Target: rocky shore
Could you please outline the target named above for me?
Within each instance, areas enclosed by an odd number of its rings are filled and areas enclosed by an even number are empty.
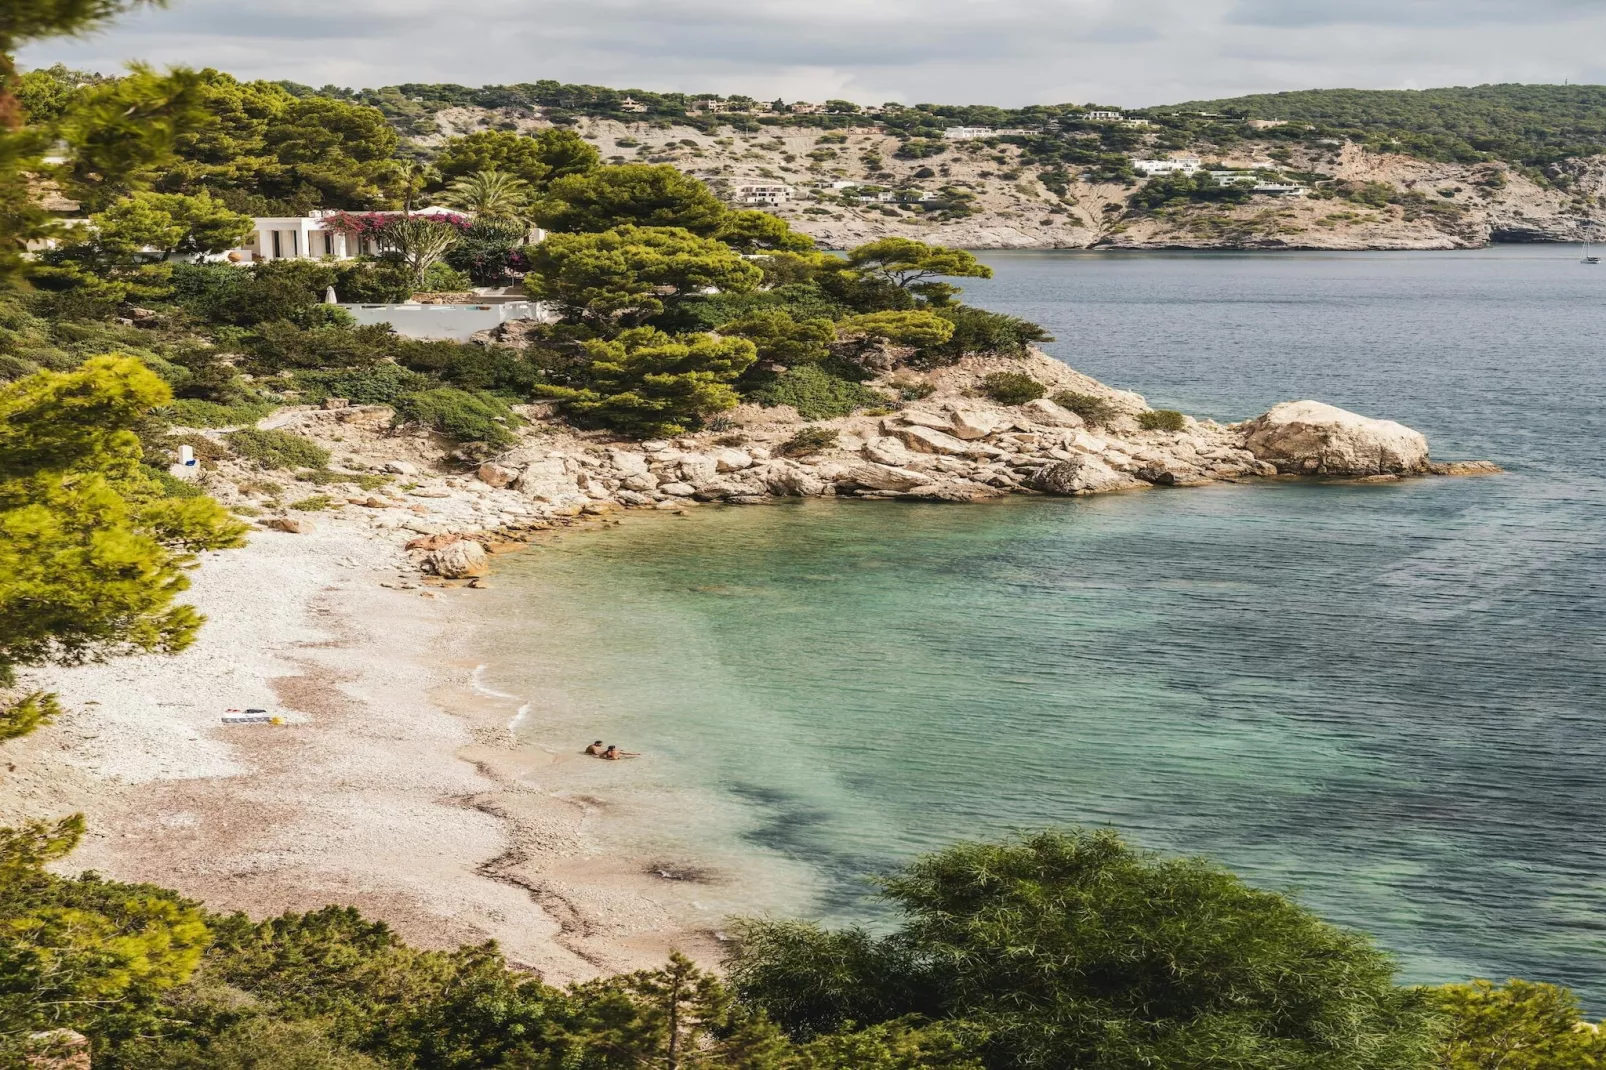
[[[1039,352],[1022,359],[968,357],[955,366],[917,375],[904,370],[876,385],[917,397],[897,409],[806,423],[792,409],[743,406],[717,421],[717,428],[669,439],[637,441],[573,429],[546,404],[523,407],[528,423],[517,446],[478,464],[451,461],[451,447],[423,431],[392,431],[390,411],[382,406],[283,410],[265,424],[298,432],[332,449],[353,472],[382,471],[406,481],[401,490],[334,500],[335,511],[359,518],[376,531],[397,533],[425,574],[473,580],[487,573],[489,554],[518,545],[539,531],[624,510],[680,510],[707,504],[758,505],[789,497],[975,502],[1010,494],[1078,495],[1291,476],[1374,481],[1498,470],[1485,462],[1434,463],[1423,435],[1390,421],[1376,420],[1312,401],[1287,402],[1250,421],[1231,425],[1174,414],[1168,427],[1139,395],[1108,387]],[[1011,406],[992,401],[980,388],[986,376],[1002,370],[1024,372],[1045,386],[1048,396]],[[208,476],[208,488],[230,503],[251,505],[250,481],[240,472],[218,470]],[[263,521],[282,530],[308,530],[321,521],[286,514]],[[1092,399],[1101,414],[1092,422],[1051,398]]]
[[[1498,470],[1486,463],[1436,464],[1418,432],[1309,401],[1287,403],[1241,425],[1183,418],[1175,430],[1158,429],[1142,396],[1105,386],[1040,353],[1021,359],[975,357],[919,376],[905,371],[881,385],[918,399],[883,412],[808,424],[789,409],[742,408],[701,433],[645,443],[570,428],[541,405],[526,407],[518,446],[472,463],[430,431],[391,427],[392,412],[381,405],[283,408],[259,425],[298,432],[332,451],[318,485],[298,492],[223,447],[204,463],[203,486],[260,525],[247,548],[207,555],[188,598],[210,619],[190,651],[31,674],[23,685],[59,690],[69,711],[60,721],[0,750],[0,811],[26,817],[86,812],[92,835],[67,864],[131,881],[152,881],[253,916],[347,902],[389,922],[410,941],[436,947],[496,938],[514,960],[560,982],[653,964],[672,945],[717,960],[705,887],[663,874],[662,860],[608,851],[606,790],[569,750],[528,747],[511,732],[509,699],[475,687],[476,654],[461,641],[496,556],[556,536],[562,527],[618,523],[620,515],[812,497],[965,503],[1014,494],[1162,493],[1218,481],[1305,477],[1374,481]],[[986,398],[980,381],[996,371],[1026,372],[1049,389],[1098,401],[1095,424],[1047,398],[1007,406]],[[222,716],[247,706],[271,709],[283,725],[232,725]]]

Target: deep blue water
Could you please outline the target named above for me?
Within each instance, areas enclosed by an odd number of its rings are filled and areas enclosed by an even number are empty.
[[[1606,1007],[1606,627],[1606,495],[1601,485],[1606,387],[1606,269],[1580,266],[1574,249],[1534,246],[1473,253],[1210,255],[987,254],[997,278],[967,285],[967,300],[1043,322],[1059,339],[1050,350],[1079,369],[1166,406],[1224,419],[1251,416],[1279,400],[1309,396],[1422,429],[1438,457],[1494,458],[1509,474],[1367,487],[1280,483],[965,507],[848,503],[698,510],[683,521],[653,518],[520,557],[497,596],[498,685],[544,696],[526,731],[547,742],[615,735],[650,754],[617,789],[661,813],[666,834],[805,867],[814,878],[808,910],[831,919],[871,916],[861,877],[953,839],[1053,824],[1108,824],[1152,848],[1213,856],[1266,887],[1293,888],[1329,919],[1373,932],[1416,981],[1516,975],[1571,984],[1598,1010]]]

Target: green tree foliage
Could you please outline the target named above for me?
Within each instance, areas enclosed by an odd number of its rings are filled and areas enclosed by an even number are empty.
[[[184,140],[213,121],[206,109],[202,78],[195,72],[182,68],[163,75],[137,64],[126,77],[89,85],[73,99],[53,132],[73,150],[66,165],[60,171],[69,192],[91,210],[103,208],[131,192],[150,187],[179,152]]]
[[[992,269],[981,263],[968,251],[932,245],[907,238],[888,237],[858,247],[848,252],[847,263],[863,277],[927,296],[933,304],[945,304],[959,292],[958,288],[935,280],[947,277],[992,278]]]
[[[484,171],[496,171],[519,178],[533,190],[544,190],[552,180],[589,171],[600,165],[597,149],[571,130],[548,129],[531,136],[503,130],[480,131],[447,140],[434,161],[435,170],[448,182]]]
[[[1445,1023],[1439,1064],[1442,1070],[1595,1070],[1606,1063],[1606,1033],[1581,1019],[1578,1000],[1571,992],[1556,986],[1512,979],[1503,986],[1484,980],[1424,990]]]
[[[208,193],[190,195],[141,192],[117,202],[91,218],[92,240],[104,249],[125,258],[147,248],[156,250],[164,257],[179,253],[219,253],[242,245],[255,228],[252,218],[230,210]]]
[[[932,311],[916,309],[905,311],[893,311],[869,313],[844,318],[836,324],[839,335],[844,338],[916,347],[940,346],[951,339],[955,331],[954,323]]]
[[[1314,90],[1256,95],[1178,105],[1178,110],[1207,111],[1247,118],[1281,119],[1314,126],[1319,136],[1350,132],[1374,142],[1392,143],[1402,150],[1431,159],[1469,162],[1497,158],[1537,167],[1567,158],[1587,156],[1606,151],[1606,87],[1595,85],[1496,85],[1419,90]]]
[[[511,174],[492,170],[471,173],[453,182],[444,201],[447,205],[472,213],[476,221],[519,220],[527,208],[529,185],[525,180]]]
[[[1200,203],[1235,204],[1247,202],[1252,196],[1249,183],[1235,183],[1223,187],[1209,171],[1201,171],[1193,175],[1177,173],[1159,175],[1150,179],[1128,197],[1128,204],[1140,211],[1152,211],[1175,204]]]
[[[71,373],[41,372],[0,388],[0,680],[9,680],[16,667],[54,662],[73,663],[129,651],[180,650],[190,643],[203,619],[190,607],[173,603],[189,583],[184,573],[198,551],[240,545],[243,529],[208,497],[171,498],[142,462],[142,444],[133,429],[171,395],[160,379],[132,358],[100,357]]]
[[[719,240],[744,253],[758,253],[778,251],[795,252],[810,252],[816,247],[813,239],[790,228],[786,221],[772,214],[755,210],[729,212],[714,236]]]
[[[81,815],[52,824],[37,822],[0,830],[0,1061],[17,1054],[30,1033],[66,1026],[93,1031],[118,1032],[156,1023],[149,1011],[162,993],[190,979],[210,936],[197,907],[160,888],[114,884],[89,876],[68,880],[46,873],[42,867],[69,854],[84,833]]]
[[[1041,326],[1022,319],[969,306],[954,304],[933,309],[934,314],[952,323],[955,330],[947,341],[927,347],[921,352],[922,362],[929,365],[953,364],[967,354],[993,354],[1003,356],[1023,356],[1036,344],[1054,340]]]
[[[836,337],[836,328],[831,319],[820,317],[797,320],[784,308],[765,308],[721,325],[716,329],[720,335],[746,338],[755,344],[759,362],[789,366],[821,362],[830,355],[829,345]]]
[[[540,296],[553,303],[567,319],[603,326],[634,326],[665,311],[667,306],[710,287],[726,293],[752,292],[762,279],[762,271],[724,244],[679,228],[623,226],[602,233],[555,234],[531,250],[532,281]]]
[[[1183,430],[1186,425],[1186,417],[1179,410],[1147,410],[1138,415],[1138,422],[1140,427],[1145,430],[1155,430],[1175,432]]]
[[[392,207],[400,202],[405,170],[395,158],[399,138],[376,108],[324,97],[297,97],[275,82],[241,82],[228,75],[209,70],[201,72],[200,97],[213,122],[177,139],[177,160],[163,170],[156,187],[164,191],[194,193],[206,188],[218,192],[231,207],[255,215],[299,214],[314,208],[367,210]]]
[[[373,235],[381,249],[393,255],[409,268],[417,285],[422,289],[432,267],[441,262],[452,248],[461,240],[462,230],[453,224],[424,216],[398,215],[387,220]]]
[[[677,434],[697,425],[711,415],[735,407],[740,399],[731,385],[757,358],[753,342],[741,337],[721,338],[708,335],[671,336],[651,328],[634,328],[620,333],[615,339],[585,342],[589,361],[584,388],[548,386],[538,388],[540,393],[563,400],[568,411],[584,420],[643,437]]]
[[[522,222],[510,219],[478,218],[464,231],[446,255],[446,264],[468,275],[474,285],[490,287],[512,285],[515,273],[524,274],[529,262],[525,247],[528,234],[528,227]]]
[[[795,1035],[834,1031],[846,1020],[881,1022],[914,1012],[950,1022],[980,1042],[985,1065],[1000,1068],[1276,1067],[1280,1070],[1422,1068],[1434,1047],[1425,996],[1393,985],[1394,965],[1363,937],[1327,925],[1283,896],[1250,888],[1234,876],[1201,860],[1156,858],[1130,849],[1110,832],[1049,832],[1002,844],[964,843],[924,858],[884,882],[884,893],[904,914],[901,928],[884,938],[794,924],[750,923],[730,968],[737,990]]]
[[[621,226],[682,229],[703,237],[715,235],[725,223],[728,209],[701,183],[669,165],[629,164],[602,168],[557,179],[549,185],[546,198],[536,208],[536,217],[543,227],[556,232],[579,233],[605,232]]]

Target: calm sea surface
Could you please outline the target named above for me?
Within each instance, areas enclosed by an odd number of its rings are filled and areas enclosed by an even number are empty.
[[[862,877],[955,839],[1057,824],[1109,825],[1148,847],[1213,856],[1265,887],[1296,890],[1328,919],[1372,931],[1416,981],[1519,975],[1574,985],[1596,1012],[1606,1010],[1606,442],[1606,267],[1582,267],[1575,247],[1527,246],[1466,253],[1215,255],[987,254],[998,277],[966,287],[970,301],[1040,321],[1060,339],[1049,350],[1076,367],[1164,406],[1223,419],[1249,417],[1279,400],[1312,397],[1422,429],[1439,458],[1494,458],[1507,476],[1344,487],[1285,483],[966,507],[822,502],[644,518],[607,533],[577,535],[507,563],[487,609],[488,682],[532,701],[520,728],[528,740],[566,753],[601,735],[649,756],[608,770],[603,795],[636,819],[618,835],[774,875],[774,897],[751,896],[743,908],[801,910],[832,921],[876,919]]]

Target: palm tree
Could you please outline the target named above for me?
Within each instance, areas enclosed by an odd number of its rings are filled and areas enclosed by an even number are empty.
[[[448,206],[471,212],[476,219],[490,220],[495,219],[521,220],[526,212],[529,188],[528,183],[513,175],[493,170],[483,170],[456,180],[449,188],[445,200]]]

